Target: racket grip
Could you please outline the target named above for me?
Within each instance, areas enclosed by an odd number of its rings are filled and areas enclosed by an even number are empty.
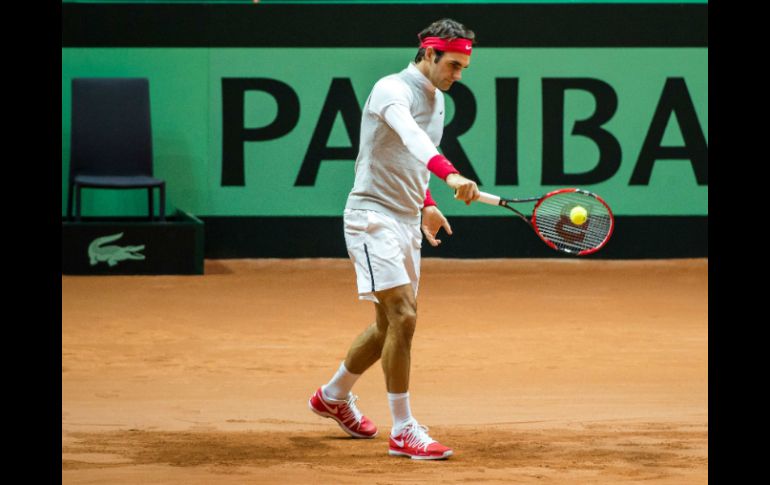
[[[483,192],[480,192],[480,195],[478,201],[487,204],[496,206],[499,205],[501,198],[498,196]]]

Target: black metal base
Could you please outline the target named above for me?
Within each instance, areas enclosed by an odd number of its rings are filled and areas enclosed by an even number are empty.
[[[205,223],[206,241],[206,258],[273,258],[348,257],[345,245],[342,217],[242,217],[200,216]],[[585,257],[592,259],[628,259],[697,258],[708,257],[708,216],[617,216],[614,233],[606,246],[596,253]],[[443,230],[438,234],[443,243],[436,249],[423,240],[422,257],[465,258],[576,258],[548,248],[518,216],[504,216],[448,216],[454,235],[448,237]]]
[[[204,274],[204,222],[192,215],[178,209],[175,214],[164,221],[149,221],[145,218],[132,217],[114,218],[84,218],[78,222],[62,220],[62,274],[78,275]]]

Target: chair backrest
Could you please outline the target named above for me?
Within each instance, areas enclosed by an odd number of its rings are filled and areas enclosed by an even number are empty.
[[[153,169],[152,142],[150,116],[149,82],[147,78],[73,78],[72,83],[72,99],[70,175],[152,175]]]

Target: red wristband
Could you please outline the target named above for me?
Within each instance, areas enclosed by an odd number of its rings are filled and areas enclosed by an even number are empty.
[[[437,154],[429,160],[427,167],[430,171],[439,177],[444,181],[448,175],[454,173],[460,173],[452,164],[447,158],[440,154]]]
[[[426,192],[423,208],[429,206],[435,206],[437,205],[435,201],[433,199],[430,193],[430,189],[427,189]]]

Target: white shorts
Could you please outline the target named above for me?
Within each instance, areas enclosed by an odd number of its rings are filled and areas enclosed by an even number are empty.
[[[369,210],[347,209],[344,212],[344,232],[347,249],[355,269],[359,299],[378,302],[374,292],[388,289],[411,283],[416,299],[420,272],[420,253],[422,241],[422,234],[419,226],[402,223],[382,213]]]

